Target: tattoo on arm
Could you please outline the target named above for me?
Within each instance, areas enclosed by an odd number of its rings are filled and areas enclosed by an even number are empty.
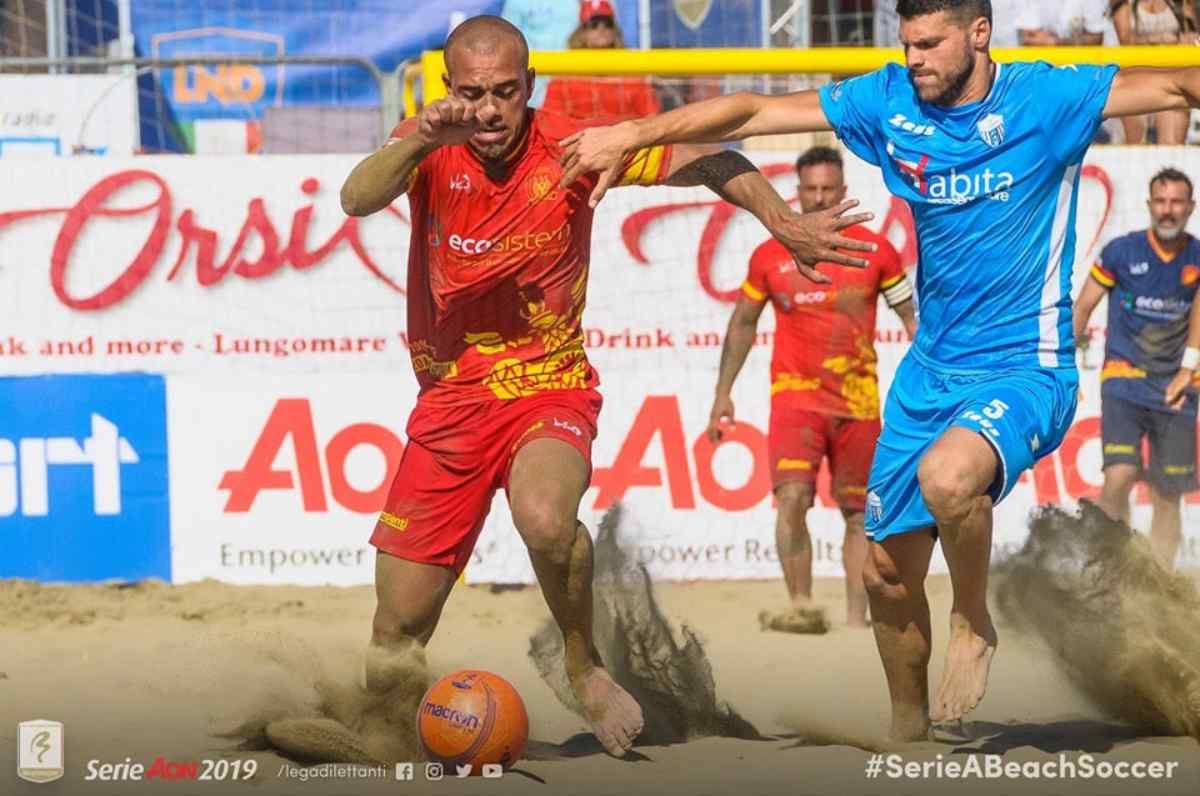
[[[741,153],[731,150],[723,151],[700,157],[683,166],[666,180],[666,185],[679,186],[692,186],[703,185],[724,199],[730,200],[723,187],[731,180],[745,173],[757,171],[756,167]]]

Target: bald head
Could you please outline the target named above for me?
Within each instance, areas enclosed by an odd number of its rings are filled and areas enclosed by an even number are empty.
[[[528,68],[529,52],[527,42],[519,29],[499,16],[480,15],[466,20],[454,29],[445,42],[444,55],[448,70],[453,74],[456,63],[464,53],[494,58],[507,56],[516,58],[516,68],[523,70]]]
[[[448,94],[473,105],[482,126],[469,142],[469,146],[483,159],[502,163],[520,143],[527,127],[527,106],[534,80],[533,70],[529,69],[529,55],[527,43],[518,29],[502,18],[485,15],[471,18],[456,27],[446,41],[444,55],[447,71],[442,78]]]

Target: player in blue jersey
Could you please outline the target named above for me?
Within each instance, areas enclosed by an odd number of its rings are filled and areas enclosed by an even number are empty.
[[[833,130],[858,156],[880,167],[888,188],[913,209],[920,250],[918,277],[920,327],[914,344],[895,375],[871,472],[866,527],[872,545],[866,576],[875,633],[892,697],[892,736],[899,740],[924,739],[932,721],[959,720],[982,700],[997,637],[985,603],[994,504],[1008,494],[1021,472],[1059,445],[1075,410],[1076,385],[1070,292],[1078,179],[1084,153],[1104,118],[1200,106],[1200,69],[1165,70],[1024,63],[998,64],[990,58],[991,8],[988,0],[898,0],[906,67],[895,65],[820,89],[776,96],[739,92],[648,118],[581,132],[566,140],[564,182],[586,172],[602,172],[593,203],[615,179],[624,153],[647,145],[676,141],[727,141],[761,135]],[[942,542],[954,589],[946,663],[935,697],[929,700],[930,617],[923,584],[937,535]],[[800,271],[816,281],[822,278],[810,265],[817,255],[792,241]]]
[[[1105,246],[1074,306],[1075,339],[1083,340],[1088,320],[1102,297],[1109,296],[1104,366],[1101,375],[1104,484],[1099,503],[1109,515],[1129,523],[1129,494],[1139,477],[1149,482],[1153,510],[1149,541],[1161,565],[1172,570],[1182,536],[1181,495],[1197,489],[1196,468],[1197,394],[1191,389],[1200,360],[1200,303],[1195,300],[1200,281],[1200,242],[1186,232],[1187,222],[1195,208],[1192,182],[1185,173],[1169,168],[1158,172],[1150,181],[1149,209],[1152,227],[1116,238]],[[1142,451],[1143,438],[1149,441],[1149,467],[1144,466]]]

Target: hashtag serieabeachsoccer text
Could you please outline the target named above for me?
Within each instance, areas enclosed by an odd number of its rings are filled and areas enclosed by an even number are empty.
[[[930,760],[906,760],[899,754],[876,754],[869,757],[864,768],[867,779],[985,779],[1086,780],[1091,779],[1168,780],[1173,778],[1180,764],[1176,761],[1118,761],[1098,760],[1091,754],[1084,753],[1076,755],[1061,754],[1047,760],[1006,761],[1001,755],[985,754],[956,755],[949,759],[940,754]]]

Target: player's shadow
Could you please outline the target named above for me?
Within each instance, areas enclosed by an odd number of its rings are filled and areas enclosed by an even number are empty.
[[[968,722],[961,725],[965,739],[952,739],[955,754],[991,754],[1002,755],[1009,751],[1024,747],[1033,747],[1047,753],[1076,752],[1099,753],[1109,752],[1116,746],[1140,737],[1143,733],[1128,725],[1089,719],[1073,719],[1042,723],[1000,723],[981,721]]]
[[[539,761],[552,761],[607,754],[599,740],[591,733],[583,732],[572,736],[560,744],[545,741],[531,740],[526,745],[523,759]],[[643,762],[652,760],[635,749],[630,751],[620,760],[624,762]]]

